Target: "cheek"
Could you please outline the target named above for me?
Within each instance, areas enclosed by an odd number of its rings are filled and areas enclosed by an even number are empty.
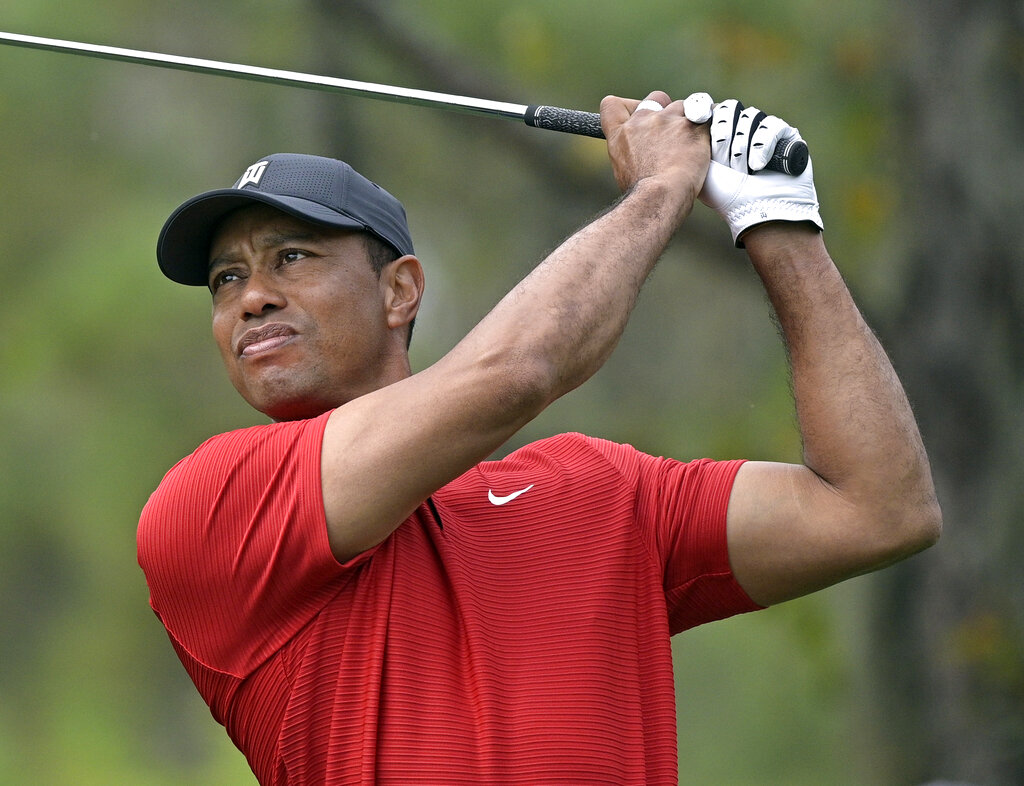
[[[223,359],[226,361],[233,357],[232,342],[232,324],[230,320],[218,315],[215,310],[212,319],[212,335],[215,343]]]
[[[329,341],[348,340],[370,329],[374,320],[379,320],[381,316],[380,295],[376,288],[365,282],[342,282],[344,283],[317,292],[315,298],[310,298],[303,304],[317,331],[323,333]]]

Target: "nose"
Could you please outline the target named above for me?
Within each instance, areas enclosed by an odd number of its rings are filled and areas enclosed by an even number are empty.
[[[239,304],[242,311],[242,317],[246,319],[259,316],[271,311],[283,308],[288,303],[284,293],[271,276],[261,270],[253,270],[247,278]]]

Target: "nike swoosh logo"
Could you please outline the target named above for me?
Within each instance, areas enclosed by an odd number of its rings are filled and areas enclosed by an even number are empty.
[[[489,488],[488,493],[488,498],[491,503],[496,506],[504,505],[530,490],[535,486],[532,483],[531,485],[523,489],[514,492],[506,496],[497,496]]]

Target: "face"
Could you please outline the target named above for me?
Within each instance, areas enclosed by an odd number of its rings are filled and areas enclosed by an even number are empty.
[[[276,420],[312,417],[409,374],[403,330],[396,330],[388,267],[380,276],[371,268],[362,234],[313,225],[261,204],[234,212],[222,223],[211,244],[209,282],[213,298],[212,319],[214,337],[234,387],[252,406]]]

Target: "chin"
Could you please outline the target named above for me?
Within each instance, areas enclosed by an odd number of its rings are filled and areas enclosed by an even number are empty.
[[[246,402],[255,409],[275,421],[286,421],[313,418],[335,407],[335,403],[316,393],[315,386],[310,384],[297,369],[276,369],[262,369],[262,373],[247,375],[241,374],[232,379],[236,389]]]
[[[252,385],[236,384],[236,389],[252,407],[277,422],[310,419],[334,409],[374,388],[359,390],[330,379],[323,379],[321,375],[306,375],[301,378],[294,370],[291,375],[284,373],[262,376],[256,379],[251,379]]]
[[[300,420],[314,418],[336,407],[336,405],[324,402],[294,401],[287,402],[276,402],[272,404],[260,405],[250,402],[255,408],[276,422]]]
[[[285,392],[280,390],[255,392],[246,390],[240,390],[241,395],[253,408],[277,422],[307,419],[316,417],[336,407],[338,403],[319,396],[313,396],[292,391]]]

